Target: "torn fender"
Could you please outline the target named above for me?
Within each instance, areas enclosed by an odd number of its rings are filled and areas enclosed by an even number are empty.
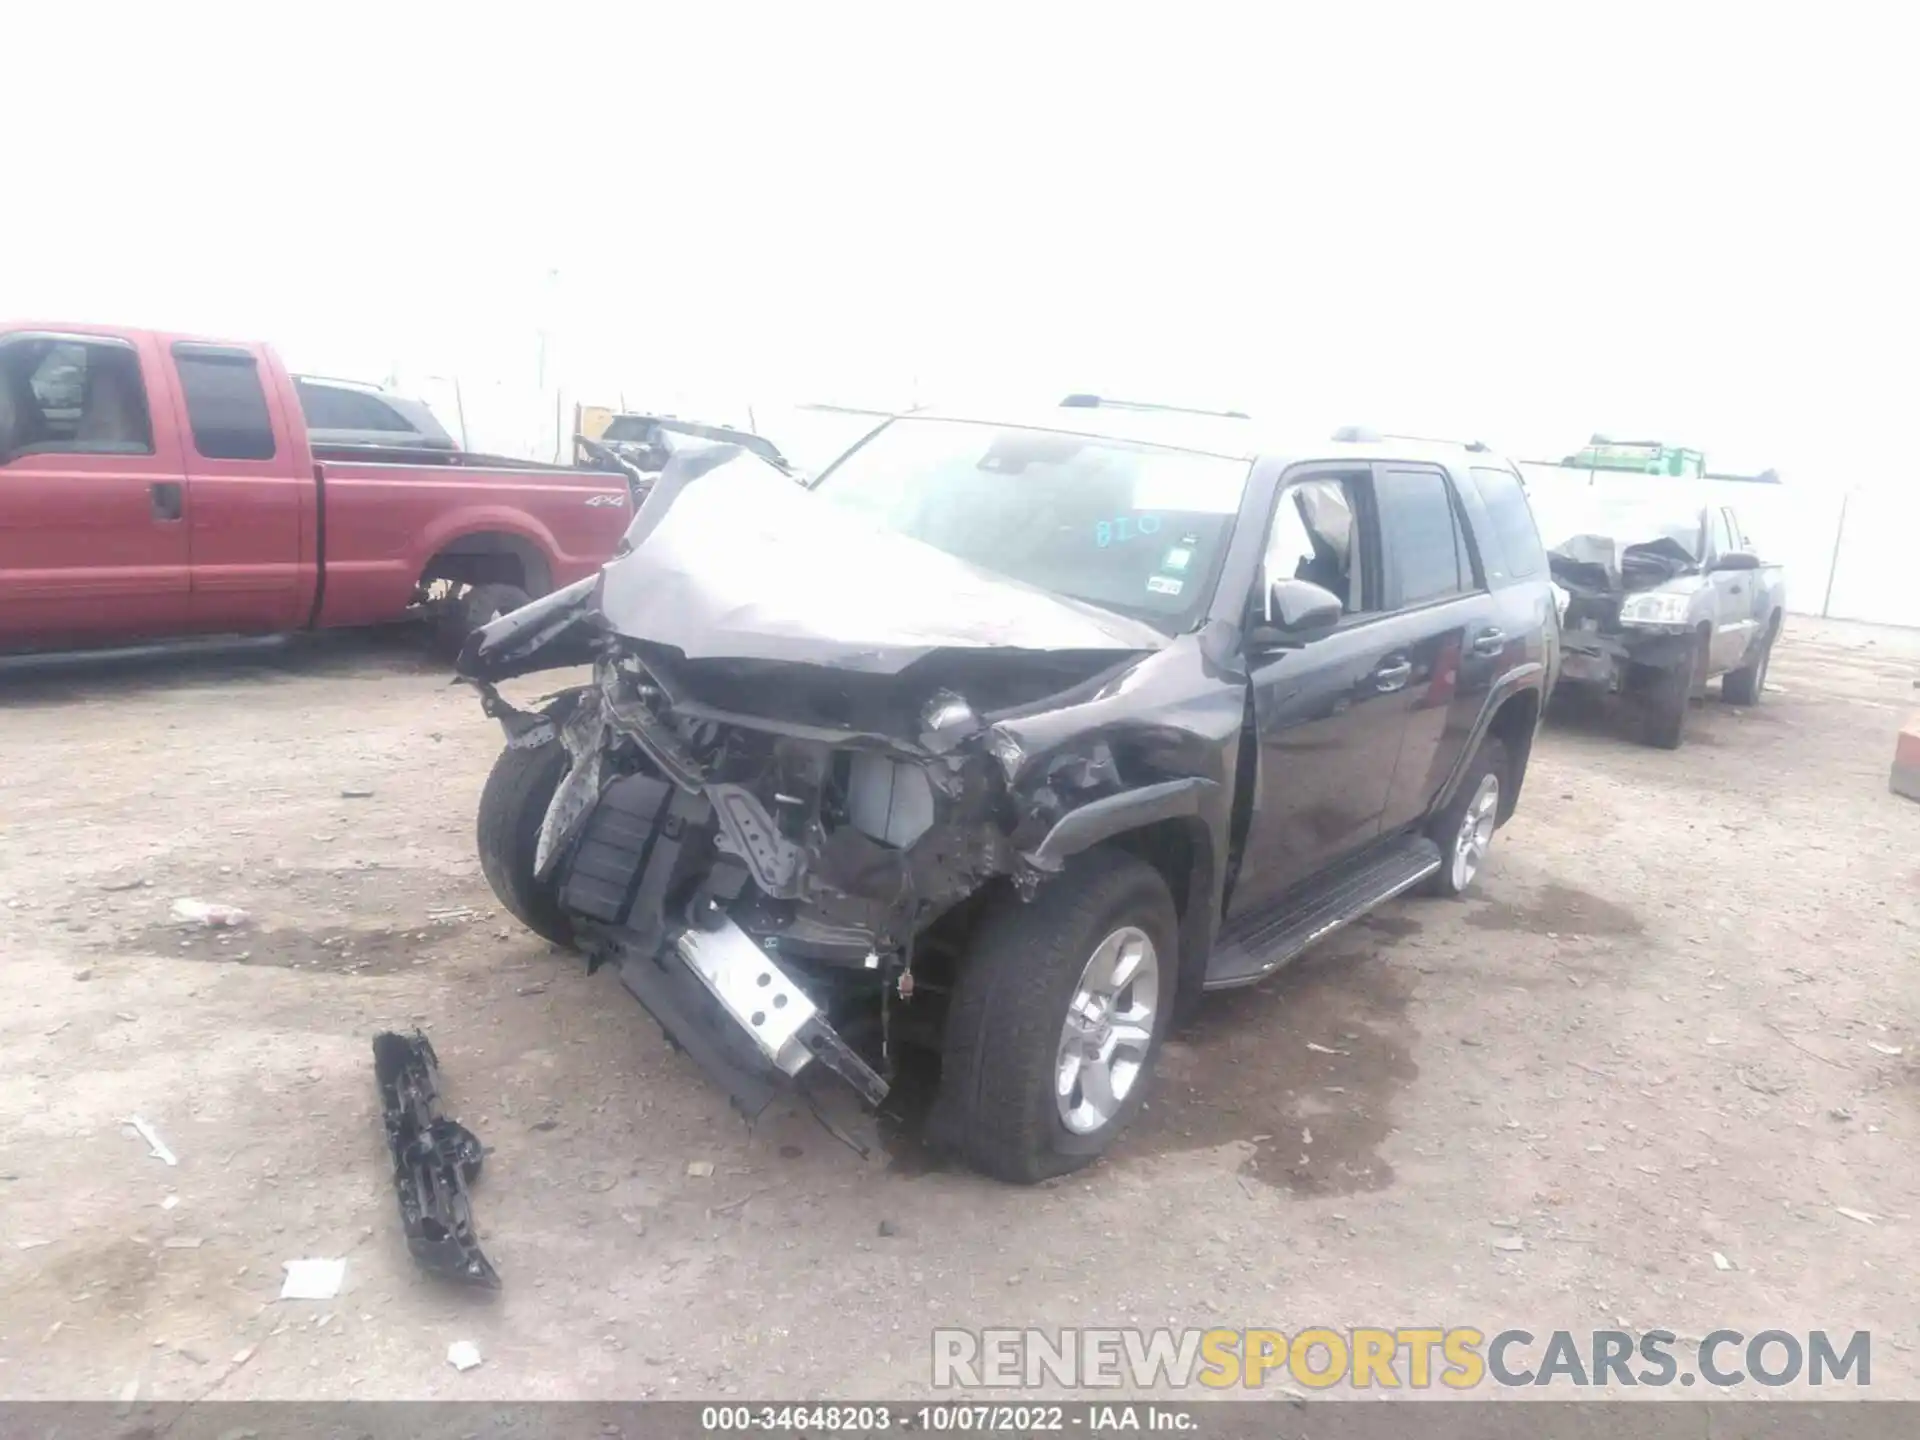
[[[1201,816],[1206,800],[1221,788],[1216,782],[1198,777],[1153,784],[1092,800],[1059,819],[1036,847],[1022,857],[1039,871],[1058,872],[1070,856],[1123,833],[1168,819]]]
[[[602,577],[597,573],[554,591],[471,632],[455,663],[456,674],[464,680],[494,682],[541,670],[590,663],[598,652],[602,631],[596,620],[596,593]]]

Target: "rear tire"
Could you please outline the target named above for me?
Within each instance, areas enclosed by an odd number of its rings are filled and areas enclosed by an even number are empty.
[[[499,902],[528,929],[557,945],[572,946],[572,929],[560,905],[557,881],[535,879],[535,862],[540,828],[555,791],[570,766],[569,752],[556,740],[531,749],[504,748],[490,772],[479,803],[476,827],[477,849],[483,873]]]
[[[526,605],[532,597],[519,587],[508,583],[487,582],[470,586],[452,601],[440,620],[435,637],[435,650],[448,659],[457,657],[470,634],[498,617]]]
[[[1177,913],[1164,878],[1144,861],[1118,850],[1096,849],[1076,857],[1027,904],[1007,889],[992,899],[960,964],[946,1022],[939,1089],[929,1127],[930,1138],[955,1148],[975,1169],[1005,1182],[1032,1183],[1082,1168],[1107,1150],[1140,1108],[1174,1005],[1179,966]]]
[[[1441,847],[1442,867],[1423,884],[1423,893],[1456,899],[1468,891],[1482,872],[1510,782],[1508,753],[1503,741],[1490,735],[1482,742],[1451,801],[1430,822],[1427,833]]]
[[[1722,680],[1722,699],[1728,703],[1746,706],[1756,705],[1761,702],[1770,656],[1779,629],[1777,617],[1769,626],[1758,653],[1750,663],[1741,669],[1729,672]]]

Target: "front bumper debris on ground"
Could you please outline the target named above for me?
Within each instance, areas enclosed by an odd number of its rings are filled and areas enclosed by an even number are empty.
[[[463,1283],[497,1290],[502,1281],[477,1244],[467,1187],[480,1171],[485,1150],[474,1133],[439,1112],[437,1059],[427,1038],[417,1030],[411,1037],[385,1031],[373,1039],[376,1080],[381,1099],[385,1131],[394,1159],[394,1184],[410,1253],[429,1272]]]

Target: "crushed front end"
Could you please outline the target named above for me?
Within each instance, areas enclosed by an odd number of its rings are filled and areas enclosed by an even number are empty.
[[[826,507],[765,464],[689,489],[675,459],[635,520],[622,554],[601,576],[535,602],[474,632],[459,665],[517,752],[565,752],[565,769],[530,825],[530,884],[552,900],[591,968],[611,967],[679,1045],[751,1116],[811,1065],[835,1072],[870,1106],[885,1098],[903,1036],[937,1030],[942,972],[936,923],[998,878],[1027,894],[1060,863],[1047,839],[1067,814],[1165,773],[1123,773],[1101,725],[1122,702],[1096,703],[1133,664],[1165,643],[1155,631],[992,580],[917,545],[860,536],[861,578],[888,599],[862,603],[825,589],[792,558],[853,549]],[[591,677],[530,710],[509,704],[495,686],[508,677],[583,663]],[[1091,723],[1057,725],[1037,744],[1021,717],[1087,705]],[[1158,749],[1178,753],[1161,726]]]
[[[529,712],[512,707],[485,681],[477,687],[516,748],[563,744],[570,761],[539,826],[535,879],[552,887],[591,969],[610,965],[668,1033],[750,1115],[762,1109],[786,1081],[817,1060],[876,1107],[887,1095],[897,1028],[915,993],[915,944],[933,922],[998,876],[1030,890],[1051,866],[1042,841],[1066,810],[1119,788],[1114,758],[1099,745],[1067,750],[1016,790],[1009,782],[1027,759],[1009,732],[986,725],[959,694],[937,689],[918,704],[911,737],[721,711],[686,689],[685,664],[618,641],[595,663],[592,682]],[[793,671],[778,692],[786,708],[808,709],[807,687],[840,690],[833,680]],[[927,1006],[903,1023],[926,1025]]]
[[[1561,679],[1611,690],[1621,689],[1634,666],[1664,668],[1689,658],[1688,591],[1673,584],[1698,574],[1698,560],[1669,537],[1623,545],[1612,537],[1579,534],[1560,541],[1547,552],[1552,579],[1559,592],[1562,647]]]

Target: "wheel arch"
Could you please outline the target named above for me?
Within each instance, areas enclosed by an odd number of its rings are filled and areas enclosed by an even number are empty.
[[[1546,666],[1532,661],[1512,671],[1494,686],[1479,716],[1474,731],[1428,811],[1429,818],[1444,809],[1453,800],[1478,751],[1489,735],[1500,739],[1509,753],[1510,784],[1504,785],[1499,818],[1502,824],[1511,816],[1520,791],[1543,709]]]
[[[1100,845],[1132,854],[1154,868],[1166,883],[1174,901],[1178,921],[1181,956],[1176,993],[1196,995],[1216,926],[1220,873],[1210,813],[1219,807],[1222,786],[1200,776],[1157,783],[1099,798],[1061,818],[1027,857],[1042,871],[1057,870],[1069,856]]]
[[[1501,741],[1509,760],[1507,782],[1502,788],[1497,819],[1503,824],[1514,814],[1530,758],[1532,744],[1538,728],[1543,698],[1540,688],[1528,688],[1507,697],[1495,712],[1482,739],[1493,737]]]
[[[446,540],[425,564],[420,580],[423,586],[442,579],[462,584],[503,583],[516,586],[535,599],[551,591],[551,574],[546,556],[537,543],[525,535],[504,530],[477,530]]]
[[[1165,818],[1117,833],[1105,842],[1109,847],[1129,853],[1155,869],[1167,884],[1175,906],[1181,951],[1175,997],[1193,997],[1199,993],[1216,926],[1213,902],[1218,880],[1217,863],[1211,830],[1198,816]]]

